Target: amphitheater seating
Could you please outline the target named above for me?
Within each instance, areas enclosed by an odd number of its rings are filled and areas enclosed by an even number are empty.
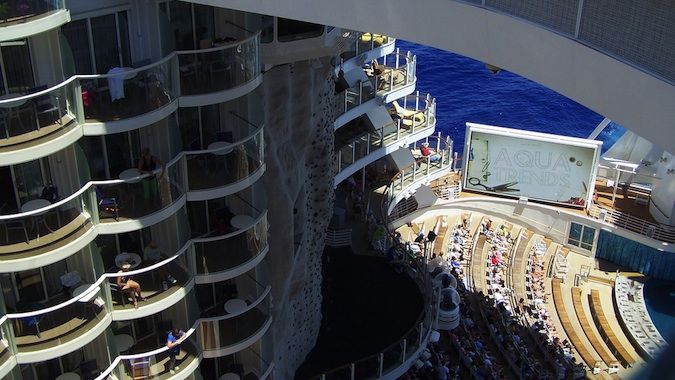
[[[610,368],[610,372],[615,372],[618,370],[619,362],[607,352],[590,325],[582,304],[582,289],[574,286],[571,290],[573,302],[577,317],[581,325],[584,332],[595,350],[606,365]]]
[[[596,359],[586,347],[583,342],[577,334],[565,309],[562,293],[561,279],[554,278],[551,283],[552,285],[552,292],[557,313],[569,340],[575,348],[582,359],[590,368],[594,369],[599,368],[600,361]]]
[[[621,343],[618,338],[614,333],[603,311],[599,291],[596,289],[591,289],[591,308],[593,317],[604,340],[614,355],[621,361],[624,366],[629,367],[635,363],[635,359],[630,355],[626,349]]]
[[[447,217],[443,216],[438,218],[434,230],[437,236],[434,241],[433,251],[432,251],[435,256],[441,256],[445,257],[445,254],[447,250],[447,243],[445,239],[448,229]]]

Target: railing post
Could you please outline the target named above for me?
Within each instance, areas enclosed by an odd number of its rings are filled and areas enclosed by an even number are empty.
[[[402,364],[405,360],[407,351],[407,339],[403,339],[402,344],[403,342],[402,354],[401,358],[401,362]]]
[[[382,377],[383,373],[383,353],[379,353],[378,358],[379,364],[378,373],[378,377]]]
[[[350,367],[351,380],[355,380],[355,365],[356,364],[352,363],[351,362]]]
[[[351,164],[354,164],[356,160],[356,149],[357,141],[359,140],[354,140],[352,143],[352,160]]]
[[[401,119],[397,119],[397,123],[396,140],[398,141],[400,139],[401,125]]]
[[[418,347],[421,346],[423,337],[422,336],[423,326],[423,322],[420,322],[419,326],[418,343]]]
[[[366,150],[367,154],[370,154],[371,138],[371,134],[369,133],[367,134],[367,138],[366,140],[367,146]],[[365,184],[365,181],[361,181],[361,182]],[[365,165],[364,168],[365,170]],[[363,178],[365,178],[364,176]]]

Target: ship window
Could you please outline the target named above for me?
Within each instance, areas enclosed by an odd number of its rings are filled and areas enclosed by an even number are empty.
[[[18,94],[25,93],[34,86],[34,80],[31,65],[31,58],[28,43],[24,40],[14,41],[1,42],[0,47],[0,96],[8,93],[13,94]]]
[[[66,39],[72,54],[72,59],[78,74],[104,74],[114,67],[126,67],[131,66],[131,58],[128,31],[128,19],[126,11],[69,22],[60,29]]]
[[[310,23],[282,18],[277,18],[277,27],[278,29],[277,34],[279,42],[286,42],[317,37],[322,35],[324,30],[324,26],[319,24]]]
[[[593,244],[595,239],[596,229],[580,224],[572,222],[570,225],[570,228],[568,236],[568,244],[590,251],[593,249]]]

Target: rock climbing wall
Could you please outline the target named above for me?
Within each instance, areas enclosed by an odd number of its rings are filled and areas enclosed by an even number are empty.
[[[331,218],[334,199],[333,185],[334,167],[333,103],[334,99],[333,70],[328,58],[299,62],[274,67],[265,73],[262,88],[265,100],[266,120],[265,124],[266,164],[265,184],[267,189],[270,244],[268,260],[273,296],[273,333],[275,358],[275,379],[290,379],[316,342],[321,322],[321,262],[326,228]]]

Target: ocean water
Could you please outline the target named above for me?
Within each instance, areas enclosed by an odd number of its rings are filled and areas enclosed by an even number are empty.
[[[667,342],[671,345],[675,345],[675,282],[656,280],[652,279],[645,283],[644,294],[645,301],[648,312],[655,326]]]
[[[491,74],[485,67],[484,63],[457,54],[397,39],[396,46],[403,52],[408,51],[417,56],[417,90],[421,93],[428,93],[437,100],[437,130],[451,137],[454,142],[455,150],[461,153],[464,143],[465,123],[470,122],[570,136],[586,138],[603,119],[601,115],[537,83],[504,70],[497,74]],[[621,125],[612,122],[597,139],[603,140],[603,152],[621,136],[625,130]]]

